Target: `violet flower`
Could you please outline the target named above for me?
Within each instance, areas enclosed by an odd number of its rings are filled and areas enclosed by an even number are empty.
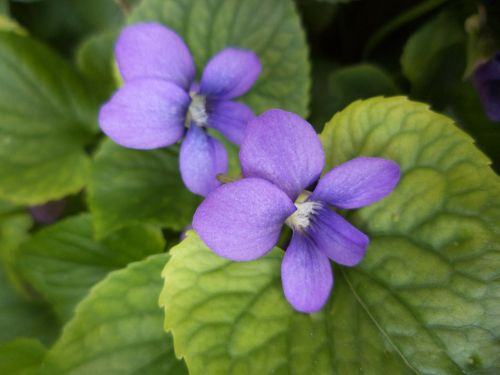
[[[487,116],[493,121],[500,121],[500,52],[498,52],[492,59],[478,67],[473,74],[472,79],[475,87],[478,92]]]
[[[240,159],[244,178],[221,186],[208,195],[196,211],[193,222],[193,227],[205,243],[218,255],[236,261],[249,261],[263,256],[277,244],[282,226],[285,222],[293,231],[292,238],[283,258],[281,272],[285,297],[296,310],[308,313],[320,310],[327,300],[333,285],[333,275],[329,259],[346,266],[354,266],[362,260],[369,241],[367,236],[330,208],[352,209],[366,206],[384,197],[394,189],[400,177],[400,168],[394,161],[373,157],[359,157],[335,167],[321,178],[312,192],[304,190],[318,180],[324,166],[324,155],[320,141],[311,125],[295,114],[279,110],[269,110],[249,123],[240,151]]]
[[[33,219],[40,224],[50,224],[56,222],[60,217],[63,214],[66,203],[66,199],[62,198],[64,199],[58,200],[50,201],[40,205],[30,206],[29,210]]]
[[[226,150],[221,142],[206,133],[206,128],[212,128],[220,132],[230,141],[237,144],[241,142],[246,124],[254,115],[247,105],[230,100],[247,92],[253,85],[261,71],[261,66],[257,55],[250,51],[227,47],[211,58],[205,67],[199,84],[195,82],[195,64],[188,48],[176,33],[158,23],[144,23],[130,26],[123,30],[116,44],[115,53],[118,66],[125,83],[102,108],[99,115],[99,123],[104,133],[117,143],[125,147],[137,149],[153,149],[172,145],[185,136],[180,151],[180,170],[184,183],[190,191],[203,196],[219,185],[215,175],[227,172],[228,163]]]

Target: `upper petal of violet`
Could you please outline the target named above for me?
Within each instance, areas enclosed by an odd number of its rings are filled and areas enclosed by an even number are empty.
[[[293,202],[303,190],[318,179],[324,166],[324,155],[320,141],[312,126],[298,115],[278,109],[273,109],[266,112],[249,122],[240,151],[240,158],[242,170],[245,177],[259,177],[272,182],[285,191]]]
[[[391,160],[373,157],[358,157],[337,166],[323,176],[320,180],[311,197],[311,200],[318,201],[324,201],[336,207],[347,209],[352,209],[366,206],[379,200],[391,193],[397,184],[400,178],[400,169],[397,163]]]
[[[184,183],[190,191],[201,196],[205,196],[221,184],[216,177],[219,173],[227,173],[228,165],[228,159],[226,151],[222,143],[216,139],[206,134],[204,130],[193,124],[191,124],[186,136],[181,145],[180,154],[179,158],[181,175]]]
[[[196,210],[193,220],[193,227],[202,239],[214,252],[223,257],[237,261],[247,261],[257,259],[272,249],[278,241],[282,225],[288,216],[294,212],[295,206],[285,193],[269,182],[261,179],[253,178],[247,178],[223,185],[211,192]]]
[[[180,139],[184,132],[185,115],[190,101],[189,95],[177,85],[163,80],[151,79],[143,79],[126,82],[101,109],[99,115],[99,123],[102,131],[117,143],[125,147],[140,149],[152,149],[171,145]]]
[[[200,93],[206,96],[219,99],[229,99],[240,96],[250,89],[257,79],[261,71],[261,65],[258,56],[252,51],[235,48],[226,48],[221,51],[210,59],[203,72],[200,84]]]
[[[157,23],[142,23],[126,27],[121,33],[115,47],[115,54],[119,69],[125,81],[141,78],[161,78],[177,84],[187,90],[195,76],[195,65],[189,49],[181,38],[173,31]]]
[[[221,133],[230,141],[236,144],[241,144],[247,124],[251,120],[256,116],[249,107],[242,103],[222,100],[210,103],[210,113],[208,119],[208,126],[219,131]]]
[[[317,249],[313,241],[300,233],[294,231],[292,239],[285,253],[281,267],[281,274],[284,293],[286,298],[293,307],[300,312],[309,313],[315,312],[321,309],[328,299],[333,285],[333,275],[330,262],[326,255]]]

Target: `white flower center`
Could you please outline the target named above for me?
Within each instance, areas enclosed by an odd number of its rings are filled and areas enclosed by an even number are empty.
[[[286,224],[295,230],[301,231],[305,231],[309,226],[313,217],[323,205],[319,202],[311,201],[304,202],[294,202],[297,209],[295,212],[286,219]]]
[[[203,127],[207,125],[208,121],[208,116],[206,106],[206,99],[205,97],[192,92],[190,94],[192,100],[189,106],[188,112],[189,118],[188,120],[194,122],[195,126]]]

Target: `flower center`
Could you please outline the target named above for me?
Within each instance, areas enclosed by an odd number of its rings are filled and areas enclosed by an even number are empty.
[[[206,102],[206,97],[193,92],[191,92],[190,96],[192,99],[188,109],[189,121],[194,123],[197,127],[202,127],[206,126],[208,122],[208,118]]]
[[[285,220],[286,224],[294,230],[300,231],[304,232],[309,226],[313,217],[322,207],[322,203],[314,201],[305,201],[311,193],[309,192],[303,192],[294,203],[297,209],[297,210]]]

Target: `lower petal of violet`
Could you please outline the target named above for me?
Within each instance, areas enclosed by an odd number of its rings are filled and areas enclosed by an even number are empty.
[[[318,247],[318,249],[335,262],[347,266],[353,266],[359,263],[364,257],[369,241],[368,237],[360,231],[338,214],[332,211],[325,205],[315,216],[310,225],[307,229],[307,233]]]
[[[201,128],[192,123],[180,148],[180,169],[183,182],[190,191],[201,196],[205,196],[221,184],[217,179],[218,174],[227,173],[228,167],[228,160],[227,153],[222,143],[216,139],[210,136]]]
[[[242,142],[247,123],[255,117],[255,115],[249,107],[242,103],[227,101],[215,101],[210,104],[208,126],[218,131],[226,137],[231,143],[239,144]]]
[[[323,252],[319,251],[315,245],[309,238],[298,232],[294,232],[292,239],[285,253],[282,263],[281,270],[283,289],[286,298],[293,307],[300,312],[309,313],[315,312],[321,309],[327,301],[333,286],[333,274],[330,262],[328,258]]]
[[[177,85],[159,79],[141,79],[133,81],[126,82],[100,110],[99,123],[102,131],[116,143],[125,147],[139,149],[153,149],[171,145],[179,140],[183,136],[185,116],[190,100],[189,95]]]
[[[273,184],[263,179],[247,178],[223,185],[207,196],[195,213],[192,226],[209,248],[222,257],[237,261],[245,261],[257,259],[272,249],[277,243],[284,222],[295,210],[295,206],[285,193]]]

